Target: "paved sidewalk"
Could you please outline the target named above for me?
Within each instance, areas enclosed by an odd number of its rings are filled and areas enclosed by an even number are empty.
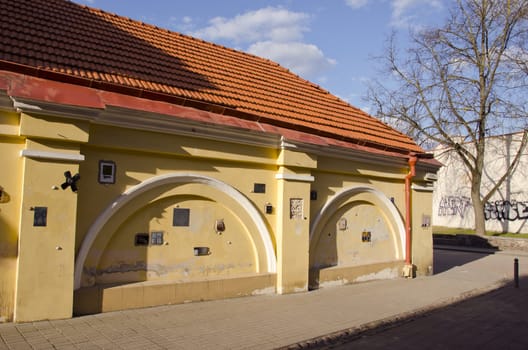
[[[22,324],[0,324],[0,349],[275,349],[344,330],[369,327],[434,307],[443,305],[494,289],[513,279],[513,260],[518,257],[521,275],[528,276],[528,254],[519,252],[500,252],[490,255],[478,254],[470,261],[449,269],[437,275],[409,280],[403,279],[377,281],[324,289],[300,294],[260,296],[168,306],[108,313],[57,321],[46,321]]]

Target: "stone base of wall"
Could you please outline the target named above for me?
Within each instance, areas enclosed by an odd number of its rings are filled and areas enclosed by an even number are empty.
[[[461,234],[457,235],[439,234],[434,234],[433,239],[434,245],[438,245],[459,246],[485,249],[500,250],[505,250],[528,251],[528,239],[504,237],[485,236],[475,235],[465,235]]]
[[[524,251],[528,252],[528,239],[524,239],[504,237],[487,237],[488,241],[491,245],[496,247],[500,250],[509,250]]]
[[[244,296],[266,294],[272,294],[276,292],[276,274],[260,274],[259,275],[241,276],[226,278],[213,278],[195,281],[183,282],[158,281],[154,282],[141,282],[118,285],[100,285],[76,290],[74,296],[74,316],[130,309],[198,301],[221,299]]]
[[[357,266],[337,266],[318,269],[314,269],[310,271],[310,289],[315,289],[333,286],[367,281],[372,280],[397,278],[402,276],[403,267],[405,263],[404,261],[392,261],[390,262],[386,262]]]

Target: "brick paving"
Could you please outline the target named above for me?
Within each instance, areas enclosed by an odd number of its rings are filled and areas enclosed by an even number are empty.
[[[528,277],[528,255],[522,253],[474,254],[456,266],[444,266],[441,273],[430,277],[422,277],[410,280],[405,279],[385,280],[323,289],[305,293],[285,295],[270,295],[157,307],[100,314],[64,320],[34,322],[22,324],[5,323],[0,325],[0,350],[9,349],[267,349],[303,347],[326,335],[338,334],[343,331],[373,329],[377,326],[390,324],[407,316],[420,315],[422,311],[451,304],[498,288],[513,279],[513,259],[518,256],[521,274]],[[488,311],[504,312],[505,305],[497,306],[483,304]],[[446,324],[445,319],[437,319],[425,328]],[[488,344],[500,343],[496,337],[488,336]],[[460,332],[464,334],[464,329],[450,327],[450,333]],[[425,317],[421,317],[412,322],[424,323]],[[518,290],[526,292],[528,281],[522,280],[527,286]],[[481,324],[486,323],[476,317],[475,322]],[[486,329],[492,333],[495,329],[490,326]],[[504,288],[492,293],[500,293]],[[448,306],[443,309],[457,308]]]
[[[523,350],[528,349],[528,277],[520,280],[520,288],[514,288],[513,283],[509,283],[502,287],[484,294],[426,313],[412,316],[389,325],[354,334],[337,336],[325,342],[307,344],[304,348],[341,350],[350,349],[360,349],[365,350],[390,348],[394,350],[413,349],[516,349]]]

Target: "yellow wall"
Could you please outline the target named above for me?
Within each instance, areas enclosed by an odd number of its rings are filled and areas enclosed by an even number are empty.
[[[12,137],[0,136],[0,159],[2,159],[2,171],[0,171],[0,184],[3,193],[0,199],[0,307],[0,322],[13,319],[14,307],[16,267],[18,253],[18,239],[20,212],[20,201],[22,169],[22,160],[19,155],[24,146],[23,140]]]
[[[69,189],[63,190],[58,187],[65,181],[64,172],[69,171],[73,174],[78,173],[78,164],[69,162],[43,159],[33,159],[24,157],[24,174],[22,178],[22,188],[20,213],[19,254],[18,258],[15,305],[15,320],[20,322],[51,318],[64,318],[71,317],[73,298],[72,294],[75,230],[77,195]],[[48,145],[43,142],[26,141],[26,151],[52,150],[69,154],[73,150],[70,144],[61,149],[56,144]],[[47,207],[47,218],[45,226],[34,226],[34,220],[38,207]]]
[[[0,267],[4,272],[0,277],[0,317],[22,321],[71,317],[74,303],[78,313],[106,311],[164,303],[273,292],[292,293],[318,287],[319,281],[359,281],[374,278],[393,278],[405,259],[401,239],[401,224],[405,214],[404,176],[408,171],[405,161],[384,162],[373,158],[367,162],[341,159],[326,152],[315,154],[289,147],[241,145],[233,140],[219,140],[97,124],[75,119],[29,114],[0,114],[0,137],[0,154],[11,171],[0,174],[0,184],[10,195],[10,201],[0,204]],[[430,228],[421,226],[421,217],[430,213],[431,192],[413,191],[413,261],[419,274],[427,274],[432,264],[432,241]],[[116,166],[115,184],[100,184],[99,179],[99,161],[113,161]],[[164,245],[135,246],[136,234],[163,231]],[[78,193],[60,189],[65,170],[81,174]],[[173,226],[174,208],[190,209],[190,225]],[[47,226],[38,228],[33,225],[35,206],[48,208]],[[210,255],[194,256],[194,247],[209,247]],[[253,184],[265,184],[265,193],[255,193]],[[215,224],[222,219],[225,225],[225,232],[217,232]],[[371,232],[371,242],[362,242],[362,232]],[[137,296],[122,304],[123,293]],[[81,276],[74,301],[75,276]],[[185,291],[185,299],[173,295]],[[317,199],[311,198],[311,191],[317,192]],[[266,206],[271,206],[271,213],[266,213]]]
[[[433,257],[432,225],[430,224],[432,220],[432,191],[414,190],[412,192],[412,262],[416,267],[416,271],[417,275],[430,275],[434,272]]]

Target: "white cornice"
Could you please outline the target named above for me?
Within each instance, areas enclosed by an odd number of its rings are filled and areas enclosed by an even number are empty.
[[[240,128],[216,124],[195,121],[180,117],[171,116],[167,115],[113,107],[107,107],[105,111],[98,116],[95,123],[106,125],[113,125],[136,129],[167,133],[183,136],[195,137],[240,144],[276,148],[280,147],[281,136],[277,134],[273,134],[260,131],[253,131]]]
[[[282,174],[276,174],[275,177],[278,180],[288,180],[304,182],[314,182],[315,179],[314,176],[306,175],[290,174],[286,174],[280,173]]]
[[[434,191],[434,187],[432,186],[422,186],[414,184],[412,184],[411,188],[416,191],[425,192],[432,192]]]
[[[41,115],[55,117],[66,117],[72,119],[93,120],[101,111],[101,109],[76,106],[32,100],[15,97],[11,97],[14,109],[18,112],[25,113],[32,115]]]
[[[33,114],[87,120],[95,124],[117,126],[140,130],[144,130],[169,134],[222,141],[231,143],[278,149],[289,149],[321,156],[329,156],[349,161],[392,167],[403,168],[407,167],[407,160],[404,154],[400,157],[337,146],[327,145],[318,145],[290,140],[278,134],[255,130],[250,130],[239,127],[216,124],[187,119],[184,115],[181,117],[112,106],[107,106],[103,109],[74,106],[26,99],[11,98],[12,108],[18,111]],[[436,167],[418,163],[417,169],[429,170],[434,171]],[[197,113],[203,112],[196,110]]]
[[[376,165],[382,165],[396,167],[407,167],[407,160],[402,154],[402,157],[397,157],[348,148],[329,145],[316,145],[290,141],[284,145],[293,145],[297,151],[305,152],[317,155],[317,156],[330,157],[342,159],[349,161],[358,162]]]
[[[81,154],[76,154],[57,152],[34,150],[25,149],[21,151],[21,156],[24,157],[35,159],[57,160],[62,161],[81,162],[85,160],[85,156]]]

